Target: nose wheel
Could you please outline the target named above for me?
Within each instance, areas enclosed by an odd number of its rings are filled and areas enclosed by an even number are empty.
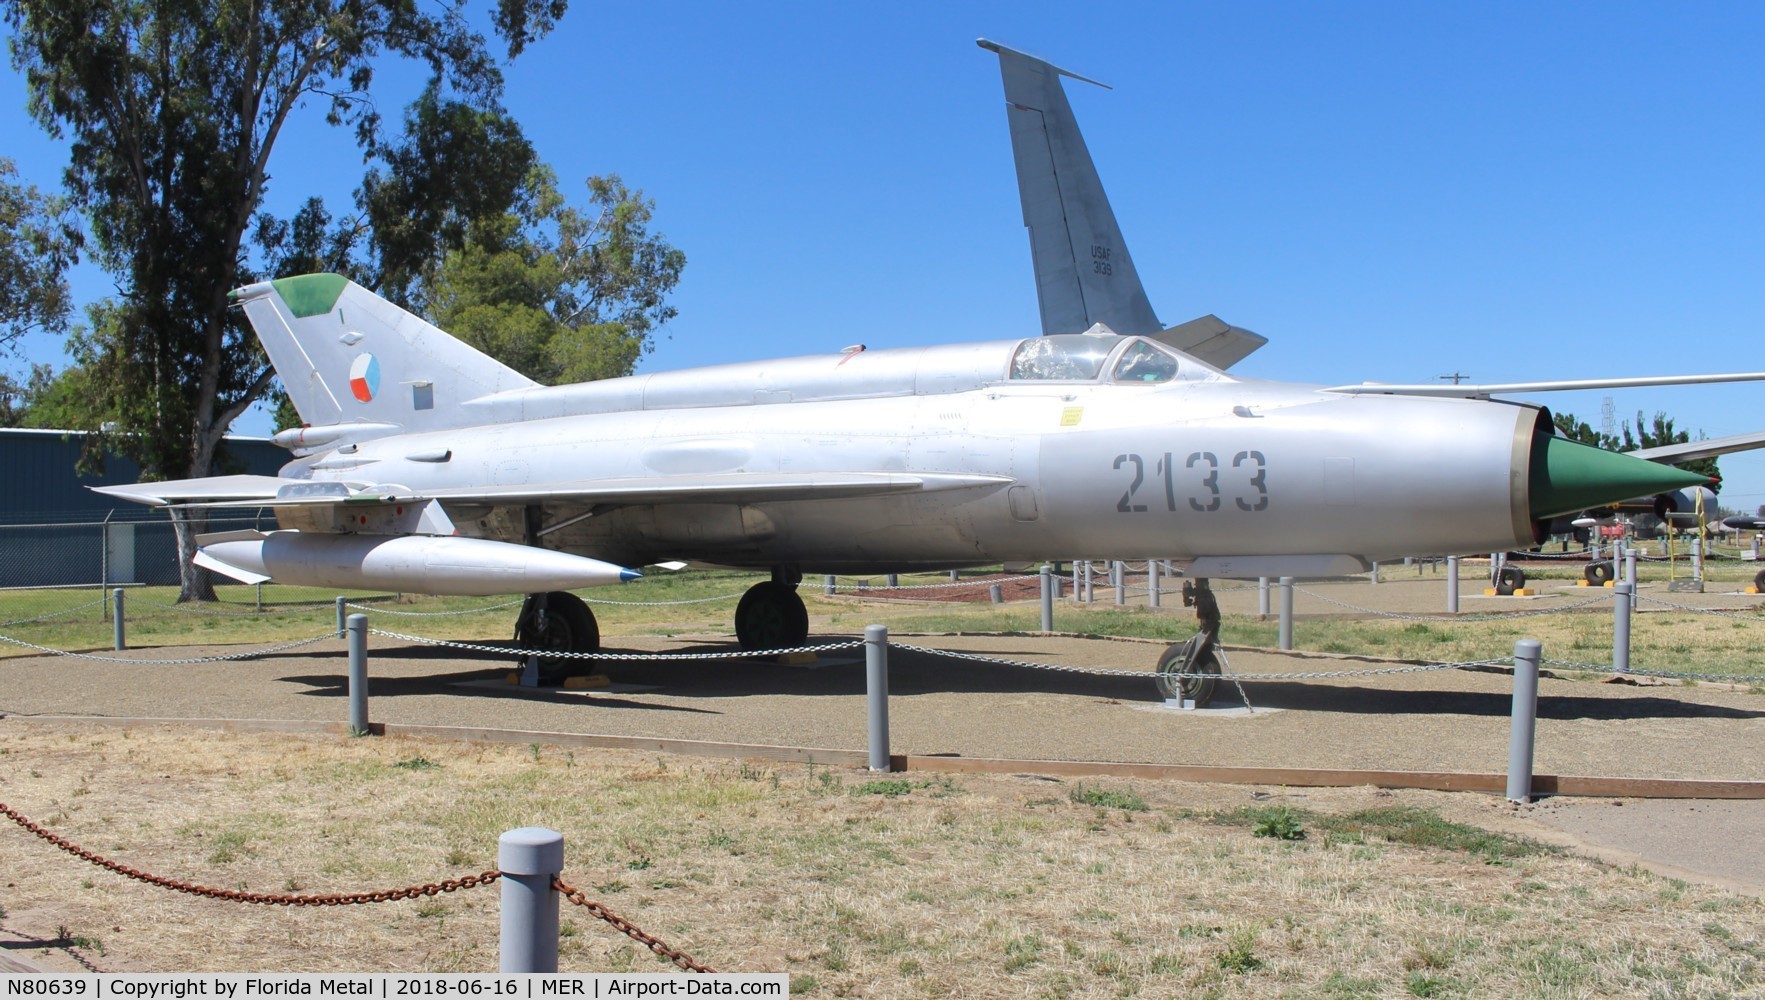
[[[808,612],[795,587],[776,580],[757,583],[747,591],[738,604],[735,614],[735,627],[740,647],[745,650],[769,650],[799,647],[806,644],[808,635]]]

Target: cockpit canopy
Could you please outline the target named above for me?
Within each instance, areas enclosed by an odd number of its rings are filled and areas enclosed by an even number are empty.
[[[1145,338],[1086,333],[1044,336],[1026,339],[1016,348],[1011,361],[1009,379],[1028,381],[1096,381],[1107,369],[1109,382],[1132,384],[1152,384],[1170,382],[1178,377],[1185,361],[1195,368],[1193,375],[1203,375],[1207,371],[1204,365],[1179,355]]]

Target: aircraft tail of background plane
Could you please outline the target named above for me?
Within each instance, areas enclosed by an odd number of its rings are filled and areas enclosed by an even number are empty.
[[[1099,321],[1123,335],[1159,333],[1161,327],[1146,295],[1060,81],[1061,76],[1097,83],[983,38],[977,44],[999,55],[1024,220],[1030,236],[1044,334],[1080,333]]]
[[[983,38],[977,44],[999,55],[1025,227],[1029,229],[1043,334],[1080,333],[1100,322],[1118,334],[1150,336],[1224,370],[1268,342],[1266,338],[1209,315],[1163,330],[1149,301],[1062,86],[1060,76],[1097,83]]]
[[[338,274],[311,274],[249,285],[234,292],[308,430],[291,443],[315,446],[399,431],[440,430],[468,420],[458,404],[493,393],[536,386],[535,382]]]

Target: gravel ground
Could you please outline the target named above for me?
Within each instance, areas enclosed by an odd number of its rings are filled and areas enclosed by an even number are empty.
[[[981,663],[895,649],[890,658],[892,744],[896,753],[1196,764],[1501,772],[1506,764],[1512,679],[1504,672],[1460,670],[1245,684],[1256,713],[1180,713],[1162,709],[1149,677],[1109,677]],[[525,690],[504,683],[508,660],[375,637],[370,641],[371,715],[376,722],[592,733],[852,749],[866,746],[862,651],[828,652],[811,668],[725,660],[618,665],[609,671],[629,692]],[[1547,675],[1541,680],[1536,770],[1555,774],[1765,780],[1765,697],[1720,685],[1633,687]],[[342,720],[347,717],[343,643],[329,641],[244,662],[169,666],[103,663],[65,656],[0,660],[0,714]],[[1590,844],[1683,871],[1712,873],[1744,886],[1765,882],[1751,862],[1765,849],[1765,803],[1729,803],[1719,825],[1682,802],[1619,810],[1560,800],[1522,815]],[[1161,646],[1142,642],[1062,637],[896,636],[897,641],[988,656],[1101,668],[1149,671]],[[1395,610],[1420,610],[1441,596],[1438,579],[1410,583],[1322,585],[1312,588],[1345,601]],[[1380,667],[1354,658],[1231,650],[1231,667],[1246,674]],[[680,638],[610,637],[609,651],[728,651],[734,643],[727,635]],[[171,647],[120,654],[139,661],[237,652],[237,648]],[[1234,705],[1237,692],[1225,685],[1215,707]],[[1229,592],[1225,603],[1255,600],[1253,592]],[[822,633],[811,641],[842,641],[854,635]]]
[[[975,662],[894,649],[890,658],[892,749],[902,753],[1197,764],[1468,771],[1505,770],[1512,680],[1503,672],[1460,670],[1245,684],[1256,713],[1181,713],[1162,709],[1149,677],[1109,677]],[[370,654],[371,717],[378,722],[579,732],[855,749],[865,747],[864,673],[860,650],[827,653],[812,669],[739,659],[618,665],[609,671],[631,693],[531,691],[502,683],[508,662],[375,637]],[[1542,773],[1765,780],[1765,698],[1712,686],[1630,686],[1545,677],[1541,681],[1536,768]],[[327,642],[253,661],[173,666],[101,663],[69,657],[12,659],[0,663],[0,711],[10,714],[88,714],[104,716],[345,720],[346,665],[340,642]],[[897,636],[898,641],[989,656],[1116,669],[1147,670],[1162,646],[1147,643],[1063,637]],[[1233,651],[1230,665],[1244,674],[1367,669],[1379,665],[1358,659]],[[729,642],[621,638],[612,649],[678,652],[728,651]],[[204,656],[236,649],[183,648],[131,651],[131,658]],[[1236,704],[1236,690],[1224,685],[1215,707]]]

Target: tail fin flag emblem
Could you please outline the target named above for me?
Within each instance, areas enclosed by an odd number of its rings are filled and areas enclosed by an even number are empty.
[[[377,359],[371,354],[363,354],[356,357],[352,363],[349,375],[350,388],[355,398],[364,403],[372,401],[380,385],[380,367]]]

